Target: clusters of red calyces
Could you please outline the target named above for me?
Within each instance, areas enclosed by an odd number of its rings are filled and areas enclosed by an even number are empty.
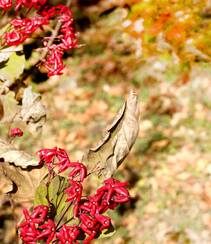
[[[46,240],[46,243],[49,244],[53,239],[56,231],[56,227],[54,221],[48,218],[47,213],[48,215],[48,207],[43,205],[39,205],[34,208],[31,214],[29,214],[28,210],[24,208],[23,212],[25,220],[19,225],[20,231],[20,236],[22,240],[24,243],[28,243],[35,244],[36,242],[37,241],[42,240]]]
[[[14,8],[17,14],[21,8],[25,8],[27,15],[29,15],[29,11],[34,8],[33,17],[22,17],[24,16],[14,18],[10,23],[11,25],[11,30],[5,33],[2,39],[4,40],[3,45],[12,46],[16,46],[24,42],[28,38],[35,32],[39,27],[42,31],[44,26],[50,25],[52,19],[56,19],[60,24],[60,28],[58,32],[56,37],[52,37],[53,41],[49,41],[51,37],[44,37],[43,40],[44,49],[47,49],[47,54],[46,59],[42,61],[44,66],[48,72],[48,76],[61,75],[64,68],[65,67],[63,63],[62,59],[64,52],[72,49],[77,46],[77,40],[74,29],[73,24],[73,15],[71,10],[67,6],[60,4],[53,6],[48,4],[47,0],[16,0],[14,4]],[[13,7],[12,0],[0,0],[0,9],[7,11]]]
[[[0,3],[0,9],[3,9],[5,11],[11,8],[12,6],[12,0],[1,0]]]
[[[56,147],[51,149],[41,149],[38,153],[40,160],[40,164],[44,163],[48,168],[50,174],[57,172],[60,173],[68,169],[70,169],[68,177],[69,186],[64,191],[67,196],[67,203],[73,204],[73,218],[78,219],[78,225],[68,225],[64,224],[58,228],[54,220],[48,217],[48,207],[41,205],[34,208],[30,216],[29,213],[25,208],[24,213],[25,220],[19,225],[20,231],[19,231],[21,239],[24,243],[31,244],[36,243],[36,241],[43,240],[47,243],[54,241],[61,244],[70,243],[77,244],[80,239],[85,244],[90,243],[93,239],[98,237],[102,232],[103,230],[107,230],[111,225],[111,219],[105,215],[106,211],[110,209],[115,209],[120,204],[128,202],[130,197],[127,188],[126,190],[127,182],[121,182],[113,178],[105,179],[104,185],[97,189],[95,194],[88,196],[82,196],[83,192],[83,185],[84,180],[88,175],[86,166],[79,162],[71,162],[65,150]]]
[[[12,128],[11,130],[10,128],[9,135],[11,137],[22,137],[23,135],[23,131],[19,128]]]

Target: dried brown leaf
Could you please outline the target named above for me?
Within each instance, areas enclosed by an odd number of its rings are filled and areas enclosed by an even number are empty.
[[[6,193],[10,192],[10,194],[14,201],[29,201],[33,200],[34,195],[35,191],[44,175],[46,174],[46,168],[40,168],[38,160],[37,160],[30,155],[23,151],[17,149],[12,145],[0,139],[0,168],[1,184],[3,181],[3,189],[1,189],[1,193]]]
[[[34,158],[30,155],[23,151],[17,149],[12,145],[5,141],[1,139],[0,140],[0,158],[1,162],[7,162],[12,163],[16,166],[18,166],[22,168],[25,168],[39,165],[39,162]]]
[[[11,123],[19,112],[20,109],[18,104],[15,98],[15,93],[11,91],[10,90],[7,94],[1,95],[0,96],[0,97],[2,104],[4,112],[4,117],[3,115],[2,122],[5,123]]]
[[[12,191],[13,187],[13,183],[7,178],[5,176],[2,169],[0,171],[0,180],[1,178],[0,185],[0,195],[3,193],[4,194],[8,192]]]
[[[122,162],[129,152],[135,141],[138,134],[139,126],[139,108],[138,99],[137,95],[132,91],[129,95],[127,100],[117,114],[113,121],[106,129],[105,134],[103,138],[96,147],[90,149],[86,156],[84,160],[87,164],[89,170],[94,170],[99,167],[100,173],[106,178],[111,177],[115,171]]]
[[[31,86],[27,88],[24,91],[22,103],[22,107],[20,113],[21,119],[31,126],[32,130],[38,131],[37,130],[41,129],[44,124],[46,120],[46,110],[44,106],[41,101],[41,97],[40,94],[32,92],[32,88]]]
[[[23,169],[12,164],[5,162],[0,165],[0,170],[3,174],[3,180],[11,181],[10,182],[12,186],[10,190],[6,192],[4,190],[4,193],[8,193],[9,195],[13,200],[14,201],[19,203],[24,202],[29,202],[33,201],[35,192],[40,183],[40,182],[46,174],[46,168],[38,168]]]

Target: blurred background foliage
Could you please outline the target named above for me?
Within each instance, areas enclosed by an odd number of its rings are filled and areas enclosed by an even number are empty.
[[[71,2],[75,18],[75,24],[79,39],[79,49],[65,55],[66,68],[62,76],[48,78],[31,65],[39,57],[39,52],[29,53],[30,48],[38,45],[36,39],[28,41],[24,48],[27,52],[27,67],[30,71],[24,81],[25,85],[32,84],[34,90],[42,93],[42,98],[48,110],[48,120],[41,134],[32,134],[26,131],[23,137],[15,142],[19,147],[33,154],[42,147],[52,147],[56,146],[67,149],[72,160],[78,160],[91,145],[95,145],[107,123],[111,120],[120,107],[131,88],[136,90],[140,98],[140,106],[141,116],[139,136],[131,152],[115,176],[120,179],[129,181],[129,186],[132,198],[130,203],[118,209],[112,216],[117,232],[111,237],[104,240],[96,240],[96,243],[133,244],[167,244],[182,243],[207,244],[211,243],[211,167],[210,163],[211,139],[211,6],[210,0],[105,0],[80,0]],[[8,226],[12,226],[10,218],[11,211],[4,206],[0,213],[1,219],[4,219],[4,228],[0,229],[1,233],[7,228],[6,234],[1,237],[2,243],[12,243]],[[1,135],[6,136],[5,124],[1,124]],[[8,212],[5,218],[5,207]]]

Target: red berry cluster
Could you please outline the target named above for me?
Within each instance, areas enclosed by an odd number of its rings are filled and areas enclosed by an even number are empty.
[[[20,236],[24,243],[32,244],[39,240],[44,240],[48,244],[53,240],[57,243],[63,244],[68,243],[72,244],[79,243],[78,240],[82,238],[84,244],[90,243],[94,238],[98,237],[103,230],[107,230],[111,225],[111,219],[103,214],[110,209],[115,209],[119,204],[129,202],[129,193],[126,188],[127,182],[120,182],[116,179],[110,178],[104,181],[104,185],[98,189],[94,195],[82,197],[83,187],[82,183],[87,176],[87,169],[84,164],[77,162],[71,162],[65,150],[56,147],[52,149],[43,149],[38,152],[40,159],[40,163],[44,162],[47,166],[50,174],[56,175],[56,167],[59,173],[71,168],[70,172],[68,176],[69,187],[64,190],[67,195],[67,202],[73,203],[73,217],[78,220],[78,225],[69,226],[65,224],[59,227],[57,227],[53,219],[48,218],[48,207],[42,205],[35,207],[30,216],[26,209],[24,209],[24,214],[25,220],[19,225],[20,231]]]
[[[65,51],[73,49],[77,46],[77,39],[74,31],[73,24],[73,18],[72,11],[66,6],[59,4],[56,6],[50,6],[47,2],[47,0],[16,0],[14,6],[16,13],[22,7],[29,9],[26,14],[29,14],[29,10],[33,8],[36,10],[33,17],[17,17],[11,21],[11,31],[5,33],[2,39],[4,40],[4,44],[10,46],[16,46],[24,42],[28,38],[40,27],[43,31],[43,26],[50,25],[50,20],[57,19],[61,26],[59,30],[58,35],[54,37],[54,41],[49,46],[49,38],[45,37],[43,42],[44,46],[48,51],[46,59],[43,62],[44,66],[48,71],[48,76],[58,75],[62,74],[62,70],[64,69],[64,65],[62,59],[63,55]],[[0,0],[0,10],[1,8],[5,11],[8,11],[12,6],[12,0]]]

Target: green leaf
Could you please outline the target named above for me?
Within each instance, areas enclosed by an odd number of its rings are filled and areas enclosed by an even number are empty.
[[[67,220],[70,220],[73,216],[73,207],[75,206],[72,205],[67,212]],[[73,222],[75,222],[74,225],[75,224],[79,221],[76,219],[74,220],[77,220]],[[73,224],[73,223],[71,220],[71,224]]]
[[[60,193],[58,197],[58,203],[60,204],[57,204],[57,214],[58,216],[61,212],[62,214],[62,212],[65,208],[67,204],[66,199],[67,201],[67,195],[62,193]]]
[[[67,185],[67,179],[64,178],[64,177],[57,175],[48,183],[48,177],[45,177],[40,184],[36,191],[35,196],[34,205],[38,205],[40,204],[47,205],[50,203],[55,207],[56,211],[56,216],[60,215],[67,205],[66,201],[67,197],[64,191],[66,189]]]
[[[59,176],[57,176],[53,178],[50,183],[48,189],[48,193],[49,201],[55,205],[57,204],[58,198],[58,197],[60,193],[59,191],[62,183],[62,178]]]
[[[102,231],[102,232],[98,238],[100,239],[105,238],[107,238],[113,236],[116,232],[116,231],[111,223],[111,226],[107,229]]]
[[[42,181],[41,183],[38,187],[35,193],[35,198],[34,203],[35,207],[37,205],[48,205],[48,202],[46,197],[47,195],[47,187]]]
[[[23,72],[25,67],[25,56],[21,48],[17,48],[16,46],[15,48],[9,47],[11,48],[6,48],[0,51],[0,61],[1,59],[0,66],[0,80],[2,80],[4,82],[8,82],[10,86],[16,79],[18,79]]]

